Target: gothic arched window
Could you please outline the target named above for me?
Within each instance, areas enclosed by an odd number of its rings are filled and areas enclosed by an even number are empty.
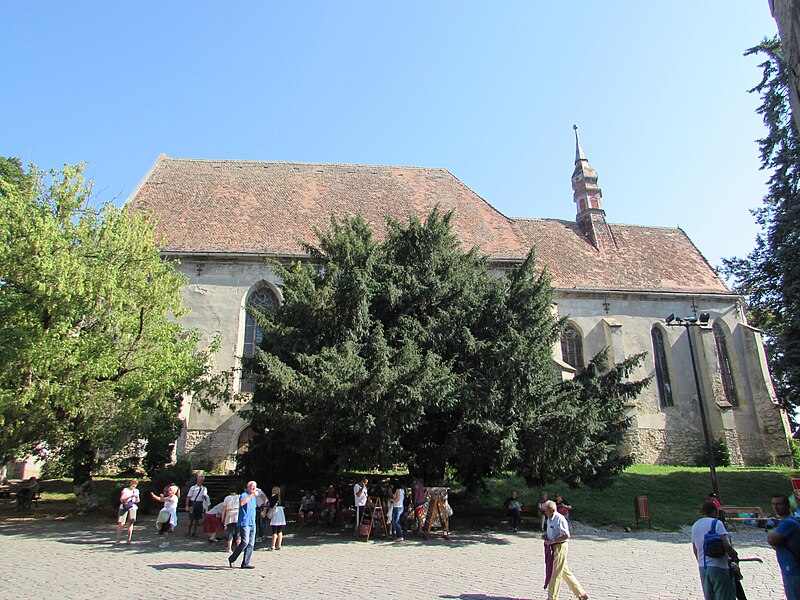
[[[659,327],[653,327],[651,332],[655,365],[655,370],[661,408],[674,406],[672,392],[671,383],[665,348],[663,333]]]
[[[242,354],[243,358],[249,358],[254,356],[256,350],[263,339],[263,333],[252,314],[251,310],[245,310],[245,329],[242,350]],[[247,309],[274,310],[278,307],[278,300],[271,288],[264,284],[261,284],[249,294],[246,304]],[[253,382],[243,374],[240,381],[240,392],[249,393],[253,391]]]
[[[573,324],[567,324],[562,333],[561,338],[562,360],[579,371],[584,368],[583,348],[582,337],[578,329]]]
[[[727,401],[734,407],[739,405],[733,374],[733,369],[727,347],[726,337],[722,327],[719,323],[715,321],[712,327],[717,353],[724,394]]]

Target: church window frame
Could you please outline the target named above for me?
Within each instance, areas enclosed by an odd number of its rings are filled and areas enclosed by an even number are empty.
[[[581,331],[573,322],[568,322],[562,331],[560,339],[561,347],[562,361],[579,371],[585,369],[583,336]]]
[[[252,358],[263,340],[263,332],[257,323],[251,308],[274,310],[280,305],[280,299],[273,286],[263,280],[250,288],[244,303],[244,333],[241,348],[241,355],[242,361]],[[240,393],[253,393],[255,384],[247,376],[243,365],[241,370],[238,388]]]
[[[659,326],[654,325],[651,330],[651,339],[653,352],[655,375],[659,397],[659,405],[660,409],[674,407],[674,397],[667,356],[667,343],[665,340],[665,333]]]
[[[739,402],[734,373],[734,368],[728,348],[726,331],[717,319],[715,320],[712,327],[720,375],[723,391],[726,401],[734,407],[739,407]]]

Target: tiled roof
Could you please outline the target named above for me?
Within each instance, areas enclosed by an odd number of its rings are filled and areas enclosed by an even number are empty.
[[[614,224],[609,224],[617,249],[600,252],[582,236],[578,223],[552,219],[515,219],[515,226],[524,246],[535,246],[537,261],[547,266],[556,288],[569,288],[605,290],[712,293],[731,293],[685,233],[678,228]]]
[[[314,228],[328,229],[331,213],[338,217],[360,214],[373,229],[378,240],[383,237],[387,217],[405,221],[409,215],[426,216],[437,204],[443,212],[454,209],[453,229],[466,248],[476,246],[496,261],[522,259],[533,244],[537,246],[537,257],[554,275],[556,287],[565,288],[728,293],[727,289],[681,229],[611,225],[619,250],[600,253],[581,236],[577,223],[543,219],[512,219],[503,215],[446,170],[412,167],[176,159],[161,155],[129,199],[135,209],[153,212],[166,239],[165,251],[174,253],[289,255],[303,254],[297,240],[314,241]]]

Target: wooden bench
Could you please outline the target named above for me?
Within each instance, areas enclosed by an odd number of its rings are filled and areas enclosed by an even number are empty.
[[[16,500],[17,508],[19,510],[25,510],[30,509],[33,504],[38,508],[38,501],[42,499],[42,488],[40,487],[35,490],[32,490],[23,486],[12,486],[3,491],[3,497],[12,501]]]
[[[730,530],[737,531],[736,522],[743,522],[754,521],[758,524],[771,520],[765,514],[761,508],[757,506],[737,506],[728,505],[720,507],[720,510],[725,512],[725,524],[730,523]],[[752,515],[753,516],[739,517],[740,514]]]
[[[531,506],[523,504],[520,512],[521,524],[529,523],[533,523],[538,530],[539,528],[541,520],[541,516],[536,505],[535,504]],[[504,508],[501,523],[510,524],[511,520],[508,514],[508,509]]]

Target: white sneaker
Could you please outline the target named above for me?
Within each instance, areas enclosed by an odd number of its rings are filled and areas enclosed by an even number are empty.
[[[168,548],[169,546],[169,542],[162,542],[159,546],[159,548]]]

